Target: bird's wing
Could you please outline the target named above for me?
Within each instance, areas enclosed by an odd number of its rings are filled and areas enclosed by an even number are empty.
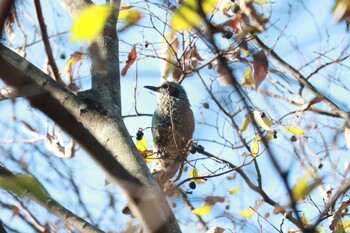
[[[185,110],[184,114],[184,118],[187,119],[187,127],[185,127],[186,131],[183,133],[186,135],[188,135],[188,137],[192,138],[193,133],[195,128],[195,123],[193,111],[189,108]]]

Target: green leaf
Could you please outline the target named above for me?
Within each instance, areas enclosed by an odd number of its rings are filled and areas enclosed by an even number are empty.
[[[107,5],[89,5],[82,10],[73,20],[72,29],[71,27],[72,35],[72,40],[85,40],[92,41],[96,39],[98,35],[103,29],[106,21],[112,12],[112,8]]]
[[[29,175],[20,174],[18,175],[1,175],[0,178],[0,187],[10,192],[12,192],[18,195],[27,195],[28,193],[34,197],[39,201],[41,202],[45,202],[50,198],[49,196],[41,184],[33,176]]]

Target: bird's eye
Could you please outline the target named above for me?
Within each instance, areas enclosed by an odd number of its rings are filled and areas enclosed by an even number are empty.
[[[170,86],[166,83],[164,83],[161,87],[161,88],[166,89],[170,88],[168,87]]]

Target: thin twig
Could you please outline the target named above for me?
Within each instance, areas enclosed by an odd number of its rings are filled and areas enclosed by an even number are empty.
[[[40,3],[40,0],[34,0],[35,10],[36,8],[37,17],[39,25],[41,32],[41,34],[45,49],[48,58],[48,62],[52,69],[54,76],[55,80],[57,81],[59,85],[64,86],[66,86],[65,85],[60,76],[59,71],[52,53],[52,50],[50,44],[49,39],[46,28],[43,15],[42,10]]]

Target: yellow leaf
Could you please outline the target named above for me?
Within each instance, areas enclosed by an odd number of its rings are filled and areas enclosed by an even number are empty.
[[[307,171],[296,183],[293,187],[291,191],[292,191],[292,195],[295,201],[297,201],[303,199],[318,185],[320,181],[319,180],[315,180],[308,184],[308,182],[307,182],[310,176],[310,175]]]
[[[266,116],[262,117],[264,123],[269,127],[273,124],[271,119],[269,118],[265,115]]]
[[[218,0],[202,0],[201,3],[202,1],[202,5],[204,13],[206,13],[206,14],[211,12],[213,11],[216,4]],[[196,1],[198,0],[194,0]]]
[[[305,216],[304,212],[302,212],[302,214],[300,218],[300,222],[305,226],[308,225],[308,222]]]
[[[228,1],[224,1],[220,3],[220,12],[223,14],[227,14],[232,12],[230,11],[234,12],[233,11],[237,6],[238,4],[236,2]]]
[[[270,3],[266,0],[254,0],[255,3],[261,5],[267,4]]]
[[[255,82],[252,76],[252,69],[250,68],[248,69],[247,69],[243,72],[242,77],[242,85],[245,85],[249,86],[255,83]]]
[[[336,21],[341,21],[345,20],[344,21],[348,22],[348,20],[347,18],[349,14],[350,10],[350,1],[346,0],[336,0],[338,1],[333,1],[335,2],[335,6],[333,8],[333,15]]]
[[[276,139],[275,133],[273,133],[267,132],[264,137],[266,143],[268,143],[274,139],[275,137]]]
[[[106,21],[112,12],[112,8],[107,5],[89,5],[82,10],[75,18],[73,22],[71,30],[72,32],[72,40],[88,40],[90,41],[95,40],[98,35],[103,29]]]
[[[344,134],[346,144],[349,150],[350,148],[350,128],[346,126],[345,126],[343,134]]]
[[[293,134],[297,135],[301,135],[303,134],[303,130],[296,126],[293,126],[288,125],[284,126],[285,129]]]
[[[74,52],[74,53],[70,55],[69,59],[67,60],[64,72],[61,73],[64,73],[72,69],[73,64],[78,61],[84,58],[87,54],[85,53],[79,52],[78,51]]]
[[[260,143],[261,139],[259,134],[257,134],[254,138],[252,143],[251,146],[251,154],[252,156],[256,156],[257,155],[259,151]]]
[[[240,216],[248,218],[254,213],[254,210],[250,208],[246,209],[239,213]]]
[[[174,30],[173,30],[166,32],[162,37],[161,35],[160,44],[160,52],[162,55],[163,60],[161,58],[159,62],[160,68],[160,72],[162,77],[166,77],[170,72],[174,66],[174,64],[178,64],[174,57],[175,54],[178,50],[178,39]]]
[[[129,27],[133,25],[138,21],[141,19],[142,12],[141,12],[137,10],[133,10],[127,9],[129,10],[124,10],[119,12],[118,19],[119,21],[123,21],[124,25],[120,30],[121,31],[122,31]]]
[[[149,163],[153,161],[155,158],[155,153],[151,152],[147,152],[144,159],[145,163]]]
[[[195,214],[200,216],[210,212],[213,206],[211,205],[203,205],[191,211]]]
[[[147,143],[143,133],[142,128],[139,128],[137,133],[136,134],[136,147],[140,154],[143,158],[146,163],[152,162],[154,160],[155,156],[155,154],[151,151],[148,150]]]
[[[327,229],[327,227],[319,226],[317,226],[315,230],[316,230],[316,233],[320,233],[326,231]]]
[[[234,187],[230,189],[229,190],[229,194],[233,194],[238,192],[240,190],[240,186],[235,186],[237,187]]]
[[[201,16],[197,13],[199,11],[199,7],[198,3],[199,1],[202,5],[203,10],[206,14],[214,10],[215,5],[217,2],[217,0],[204,0],[200,1],[196,0],[186,0],[188,1],[183,1],[183,2],[173,16],[170,23],[172,27],[176,30],[189,30],[193,27],[198,27],[202,21],[202,20]]]
[[[249,113],[250,112],[246,113],[245,117],[242,122],[238,132],[240,134],[245,131],[251,122],[251,118]]]
[[[342,224],[346,233],[347,232],[350,230],[350,220],[344,220],[343,218],[342,223]]]
[[[171,20],[171,26],[176,30],[189,30],[193,27],[198,27],[200,24],[202,20],[199,14],[184,4],[183,3],[177,11],[176,11]]]
[[[147,150],[147,144],[145,138],[146,137],[142,137],[140,140],[136,139],[136,147],[138,150],[138,151],[142,152],[146,150]]]
[[[270,132],[272,132],[272,129],[271,131],[270,127],[272,124],[271,120],[266,117],[264,113],[263,113],[258,110],[254,110],[253,113],[253,115],[254,119],[259,126],[265,130],[266,130]],[[262,117],[263,116],[265,117]]]
[[[189,177],[195,178],[198,177],[203,176],[193,167],[192,167],[189,172]],[[201,184],[205,182],[205,179],[194,179],[194,180],[197,184]]]

